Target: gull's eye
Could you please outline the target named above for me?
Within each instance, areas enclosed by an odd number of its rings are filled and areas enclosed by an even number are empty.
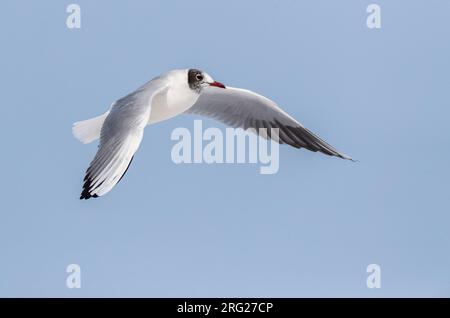
[[[198,81],[202,81],[203,79],[204,78],[202,74],[198,74],[197,73],[196,78]]]

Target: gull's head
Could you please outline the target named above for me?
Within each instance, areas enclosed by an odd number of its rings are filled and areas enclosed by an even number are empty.
[[[199,92],[205,87],[211,86],[220,88],[224,89],[227,87],[221,83],[214,80],[210,75],[205,72],[195,69],[189,69],[188,72],[188,84],[190,88]]]

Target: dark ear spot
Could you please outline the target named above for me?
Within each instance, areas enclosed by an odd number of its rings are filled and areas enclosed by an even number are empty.
[[[200,87],[200,83],[203,78],[202,72],[200,70],[194,69],[189,69],[188,74],[188,84],[191,89],[198,90]]]

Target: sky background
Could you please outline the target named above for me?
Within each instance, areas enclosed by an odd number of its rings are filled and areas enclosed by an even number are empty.
[[[156,297],[345,297],[450,296],[450,200],[449,189],[450,135],[448,125],[450,113],[450,1],[376,1],[381,7],[382,29],[376,30],[366,28],[366,8],[371,1],[81,1],[81,30],[66,28],[66,8],[70,1],[10,1],[3,1],[0,16],[1,155],[0,296],[87,297],[95,296]],[[96,150],[96,144],[82,145],[71,135],[71,123],[103,113],[111,103],[157,75],[171,69],[198,67],[227,85],[252,89],[276,101],[291,115],[339,149],[360,161],[355,163],[280,145],[280,169],[276,175],[259,175],[259,165],[243,164],[174,164],[171,159],[171,131],[179,126],[192,129],[194,117],[183,116],[147,128],[144,140],[124,180],[107,195],[97,200],[79,201],[83,175]],[[81,266],[82,289],[66,288],[66,267],[73,262]],[[381,289],[366,288],[366,266],[373,263],[381,265]],[[203,126],[226,127],[207,119]]]

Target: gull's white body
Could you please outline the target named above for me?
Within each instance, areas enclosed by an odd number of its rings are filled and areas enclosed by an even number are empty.
[[[230,87],[226,87],[212,79],[208,74],[202,72],[201,87],[191,87],[192,83],[188,83],[188,75],[191,70],[174,70],[155,78],[128,95],[114,102],[108,111],[98,117],[75,123],[73,129],[74,136],[84,143],[89,143],[100,138],[99,148],[95,157],[87,170],[81,198],[87,199],[103,195],[111,190],[122,178],[139,146],[143,136],[144,128],[148,125],[162,121],[184,113],[196,114],[214,118],[233,127],[252,128],[264,138],[271,138],[280,143],[285,143],[297,148],[305,148],[312,151],[319,151],[325,154],[346,159],[351,159],[338,151],[304,127],[280,108],[273,101],[251,91]]]
[[[161,77],[166,82],[168,87],[166,91],[155,96],[151,102],[151,111],[148,124],[151,124],[166,120],[185,112],[188,109],[196,102],[200,95],[194,91],[186,84],[187,72],[189,70],[175,70],[177,71],[172,71]]]
[[[142,102],[151,109],[148,120],[148,124],[152,124],[169,119],[184,112],[194,104],[200,95],[189,88],[185,81],[188,70],[174,70],[156,78],[141,87],[151,91],[154,83],[160,81],[162,85],[166,86],[162,91],[151,98],[145,96]],[[101,115],[91,119],[74,123],[73,130],[74,135],[83,143],[90,143],[100,138],[101,129],[104,121],[109,114],[109,110]]]

